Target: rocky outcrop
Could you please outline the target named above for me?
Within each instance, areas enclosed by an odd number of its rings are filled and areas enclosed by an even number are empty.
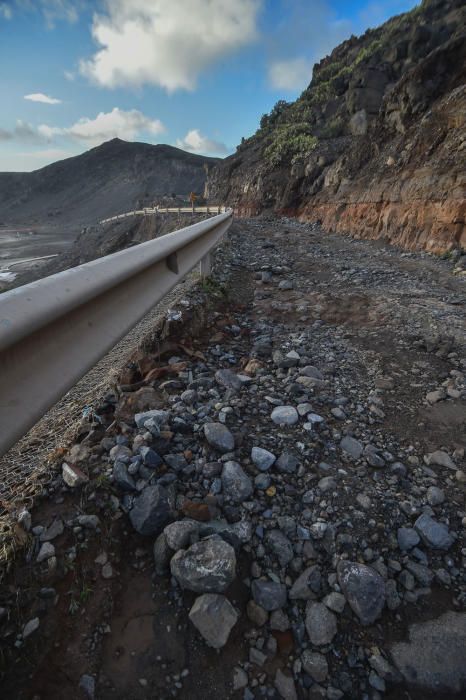
[[[461,0],[424,0],[421,6],[358,38],[353,37],[339,46],[314,69],[312,82],[295,103],[278,103],[269,115],[265,115],[256,134],[242,143],[235,154],[218,165],[211,174],[207,185],[211,199],[228,201],[239,215],[253,215],[270,210],[309,221],[320,221],[326,229],[366,238],[381,238],[409,249],[425,249],[435,252],[466,246],[466,177],[462,166],[466,153],[466,32],[466,8]]]

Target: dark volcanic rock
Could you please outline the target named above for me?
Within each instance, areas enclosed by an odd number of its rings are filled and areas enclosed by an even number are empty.
[[[380,575],[372,568],[357,562],[352,562],[341,560],[337,567],[338,582],[346,599],[353,611],[364,625],[368,625],[374,622],[380,615],[384,606],[385,600],[385,586],[384,581]]]
[[[196,543],[187,549],[178,551],[173,557],[170,564],[171,572],[182,588],[201,593],[222,593],[233,581],[236,574],[236,558],[234,548],[219,537],[213,536],[207,539]]]
[[[133,526],[141,535],[153,535],[158,534],[169,521],[173,519],[173,514],[170,505],[167,490],[162,486],[157,485],[153,486],[147,486],[136,500],[129,516]]]

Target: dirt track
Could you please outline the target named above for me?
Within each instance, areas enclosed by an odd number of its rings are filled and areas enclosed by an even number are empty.
[[[58,475],[47,496],[33,512],[33,525],[48,525],[57,517],[65,522],[65,531],[54,540],[57,562],[52,572],[46,563],[33,565],[39,544],[31,537],[27,549],[30,559],[19,563],[0,602],[9,609],[11,634],[5,637],[4,655],[9,667],[3,682],[5,698],[86,698],[79,686],[83,674],[96,679],[95,699],[192,698],[354,698],[461,698],[453,683],[466,683],[463,670],[444,663],[445,685],[420,687],[408,681],[374,680],[369,659],[380,653],[391,661],[397,641],[407,639],[411,624],[464,608],[464,556],[465,513],[463,480],[466,418],[464,280],[453,277],[451,263],[416,254],[401,256],[399,251],[382,245],[328,235],[316,228],[287,221],[236,221],[226,244],[218,251],[214,285],[202,297],[211,306],[205,330],[182,340],[191,343],[190,354],[177,353],[186,365],[166,388],[153,381],[161,406],[183,419],[189,427],[176,435],[169,451],[187,455],[189,466],[175,481],[179,519],[188,500],[208,508],[210,518],[243,519],[252,522],[252,538],[238,547],[236,580],[224,593],[241,614],[226,646],[218,652],[209,649],[187,617],[196,595],[180,589],[169,575],[154,574],[153,537],[143,537],[133,530],[123,509],[124,497],[113,481],[107,448],[97,443],[80,465],[92,479],[80,493],[69,491]],[[289,587],[309,562],[320,569],[318,601],[335,589],[335,556],[373,565],[397,591],[374,625],[362,626],[347,604],[337,619],[337,633],[329,643],[313,646],[301,630],[305,613],[302,602],[289,600],[285,609],[290,626],[280,630],[268,620],[261,628],[246,611],[251,580],[269,573]],[[201,427],[205,420],[217,420],[224,407],[231,407],[227,425],[235,437],[235,458],[254,482],[254,496],[234,507],[217,492],[204,467],[221,458],[207,445]],[[418,516],[427,509],[455,535],[447,554],[420,542],[418,555],[398,549],[397,529],[412,526]],[[199,388],[197,403],[184,409],[175,397],[197,377],[211,378],[220,367],[244,374],[252,357],[259,363],[250,383],[236,393],[212,384],[213,395]],[[273,490],[265,492],[257,479],[264,476],[249,459],[255,444],[276,454],[296,452],[301,466],[296,472],[267,471]],[[276,427],[269,417],[273,407],[282,404],[302,406],[308,400],[313,412],[293,425]],[[326,658],[328,677],[316,682],[300,666],[306,647]],[[274,527],[291,542],[294,557],[284,565],[269,538]],[[11,650],[17,630],[37,615],[41,627],[17,651]],[[75,527],[78,513],[99,515],[99,532]],[[353,458],[340,445],[347,434],[366,447],[362,456]],[[310,365],[324,376],[317,384],[300,384],[300,367]],[[451,456],[455,469],[425,462],[425,456],[440,450]],[[314,554],[304,547],[288,519],[310,530]],[[284,355],[292,349],[304,360],[300,365],[281,366],[276,350]],[[408,566],[421,560],[430,583],[422,585]],[[246,673],[248,689],[233,690],[234,668]],[[111,578],[102,578],[102,564],[94,561],[104,551],[112,567]],[[430,506],[428,488],[441,489],[444,499]],[[276,671],[295,681],[285,695]],[[128,416],[119,433],[134,438]],[[215,294],[219,284],[227,286],[228,301]],[[316,534],[315,523],[325,524],[329,537]],[[439,390],[443,398],[430,403],[425,396]],[[190,295],[194,309],[202,298],[194,290]],[[12,608],[12,591],[17,584],[21,592]]]

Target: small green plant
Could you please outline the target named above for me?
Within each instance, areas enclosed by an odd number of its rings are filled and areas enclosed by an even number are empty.
[[[71,616],[75,615],[88,600],[90,597],[93,591],[92,587],[85,583],[84,582],[80,588],[73,587],[68,593],[70,596],[70,601],[68,611]]]
[[[213,297],[218,299],[222,299],[226,298],[227,294],[225,287],[220,283],[210,276],[208,276],[201,278],[200,283],[201,288],[209,297]]]
[[[329,120],[321,130],[319,135],[321,139],[325,139],[336,138],[340,136],[344,133],[345,122],[341,116]]]

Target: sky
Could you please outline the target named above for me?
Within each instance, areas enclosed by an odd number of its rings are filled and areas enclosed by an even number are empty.
[[[132,141],[169,144],[197,153],[223,157],[233,152],[243,136],[254,134],[260,119],[279,99],[294,100],[310,82],[313,64],[329,53],[338,43],[415,6],[419,0],[0,0],[0,171],[30,171],[67,157],[76,155],[114,137]]]

